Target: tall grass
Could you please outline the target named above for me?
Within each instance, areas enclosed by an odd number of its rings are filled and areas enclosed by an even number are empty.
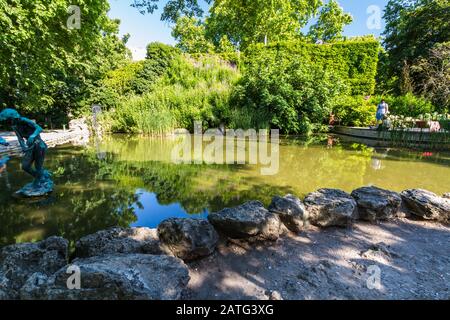
[[[107,131],[114,132],[137,133],[149,135],[162,135],[170,132],[177,128],[186,128],[192,130],[194,120],[202,120],[205,126],[217,126],[229,116],[229,99],[233,84],[239,77],[239,72],[217,58],[213,56],[206,56],[195,59],[189,56],[181,55],[174,60],[166,73],[156,82],[151,91],[142,95],[137,95],[129,97],[122,97],[116,108],[111,110],[104,115],[102,119],[103,128]]]

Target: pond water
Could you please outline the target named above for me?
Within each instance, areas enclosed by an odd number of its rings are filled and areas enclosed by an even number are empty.
[[[20,169],[20,158],[13,158],[0,176],[0,245],[29,241],[36,241],[52,235],[60,235],[72,241],[99,230],[114,226],[139,226],[156,227],[161,220],[170,217],[191,217],[204,218],[210,212],[256,199],[268,204],[272,196],[293,193],[300,197],[321,187],[338,188],[350,192],[355,188],[366,185],[375,185],[397,191],[409,188],[423,188],[441,194],[450,191],[450,153],[443,153],[389,149],[374,149],[361,144],[344,142],[332,136],[317,137],[308,141],[298,139],[282,139],[279,151],[280,157],[278,174],[266,176],[261,175],[260,165],[236,165],[176,164],[171,161],[171,154],[176,141],[169,139],[117,135],[104,138],[102,142],[84,147],[65,145],[49,150],[46,165],[53,173],[56,186],[54,193],[46,199],[28,200],[15,199],[12,194],[31,179]]]

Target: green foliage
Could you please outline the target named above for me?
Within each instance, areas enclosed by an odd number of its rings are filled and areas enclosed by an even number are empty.
[[[375,103],[361,96],[340,96],[335,99],[333,103],[333,113],[335,117],[336,122],[341,125],[362,127],[372,125],[375,123],[375,117],[377,108]]]
[[[344,83],[334,74],[322,68],[318,65],[299,59],[293,59],[282,54],[274,54],[270,49],[258,55],[253,55],[251,59],[247,61],[244,74],[235,90],[233,104],[235,103],[241,110],[235,113],[238,117],[242,117],[242,112],[248,114],[242,118],[249,123],[247,127],[258,128],[277,127],[285,133],[309,133],[313,128],[312,124],[320,124],[330,115],[333,98],[347,91]],[[245,125],[243,121],[237,120],[240,124]]]
[[[379,44],[373,37],[322,45],[317,45],[301,42],[284,42],[274,45],[263,46],[259,45],[252,46],[246,51],[243,77],[234,91],[232,105],[239,106],[231,112],[231,125],[246,128],[263,128],[276,127],[287,133],[308,133],[322,128],[322,124],[326,123],[333,109],[339,113],[347,124],[366,125],[372,121],[375,113],[374,106],[364,102],[362,98],[345,97],[350,94],[360,96],[372,94],[374,90],[379,48]]]
[[[350,87],[351,95],[366,95],[373,94],[375,87],[375,77],[377,72],[378,54],[380,49],[380,45],[378,41],[372,37],[342,41],[331,44],[317,45],[297,41],[287,42],[283,42],[267,46],[259,45],[252,46],[245,52],[246,61],[251,61],[262,55],[275,57],[282,60],[293,60],[302,61],[306,63],[313,64],[319,68],[326,70],[342,80],[342,81]]]
[[[147,59],[150,60],[155,61],[158,66],[163,69],[167,68],[170,64],[173,58],[179,56],[180,51],[172,46],[165,44],[157,42],[151,42],[147,47]]]
[[[393,87],[396,93],[406,93],[406,90],[401,90],[402,75],[402,71],[405,65],[409,67],[416,63],[416,61],[423,58],[428,59],[431,50],[436,44],[450,41],[450,2],[446,0],[390,0],[387,5],[385,12],[386,28],[384,34],[385,39],[384,44],[388,54],[388,62],[386,66],[389,72],[388,77],[397,77],[398,80]],[[421,73],[412,76],[413,83],[421,78]],[[413,91],[417,94],[420,90],[413,85]]]
[[[110,132],[137,133],[143,133],[153,135],[160,135],[170,131],[175,127],[175,120],[173,115],[166,105],[160,103],[161,101],[154,97],[150,92],[141,96],[137,96],[124,100],[122,100],[118,107],[112,113],[108,113],[103,117],[102,122],[104,128]]]
[[[99,81],[98,85],[92,88],[92,94],[89,101],[89,105],[95,103],[107,108],[117,107],[121,100],[130,96],[144,94],[151,91],[154,85],[166,72],[173,59],[180,55],[180,51],[171,46],[159,43],[150,43],[147,48],[147,59],[136,62],[129,62],[122,67],[108,72],[104,78]]]
[[[214,51],[214,45],[206,39],[206,35],[204,23],[203,25],[200,20],[199,20],[194,17],[188,17],[184,16],[179,18],[176,23],[172,31],[172,35],[178,43],[177,43],[176,47],[187,53],[210,53]]]
[[[431,102],[424,98],[416,96],[410,92],[405,95],[399,96],[392,96],[388,95],[384,96],[375,96],[371,98],[370,103],[377,105],[383,98],[389,106],[389,110],[391,114],[408,117],[417,117],[422,114],[430,113],[434,112],[435,108]]]
[[[322,7],[317,22],[311,27],[308,35],[315,41],[320,40],[327,41],[338,40],[342,39],[342,35],[344,27],[352,22],[353,20],[352,16],[348,13],[344,12],[343,8],[339,6],[338,2],[335,0],[331,0]]]
[[[132,95],[128,98],[119,99],[117,106],[105,115],[102,122],[105,129],[112,132],[126,132],[156,135],[167,133],[178,127],[192,129],[195,120],[199,120],[204,122],[205,127],[216,127],[226,118],[226,114],[229,104],[229,97],[232,85],[239,76],[238,72],[216,56],[210,55],[193,57],[188,55],[180,55],[173,58],[165,72],[152,87],[150,91],[143,95]]]
[[[417,61],[411,68],[413,75],[417,75],[420,80],[416,82],[416,87],[419,92],[433,102],[439,112],[449,112],[450,108],[450,42],[436,44],[429,52],[428,58],[423,58]]]
[[[244,49],[252,44],[264,42],[266,40],[270,43],[290,39],[298,38],[301,34],[299,30],[306,25],[308,21],[317,11],[322,4],[321,0],[297,0],[293,1],[277,0],[268,1],[264,0],[243,1],[237,0],[215,0],[210,10],[210,14],[206,21],[207,27],[207,32],[210,38],[217,45],[222,37],[226,35],[236,48]]]
[[[191,17],[200,16],[204,13],[198,0],[169,0],[164,4],[161,20],[166,21],[171,23],[175,23],[181,16],[186,16]],[[131,5],[139,10],[142,14],[149,13],[153,13],[159,8],[158,5],[159,0],[134,0]],[[209,4],[214,0],[204,0],[205,3]]]
[[[63,121],[69,112],[77,113],[83,105],[84,99],[89,93],[87,89],[107,71],[120,65],[128,54],[123,41],[118,38],[118,22],[108,18],[107,13],[109,5],[107,0],[90,0],[80,6],[82,19],[80,29],[68,29],[65,22],[69,17],[67,9],[73,2],[66,0],[45,1],[41,0],[0,0],[0,68],[0,106],[14,106],[31,117],[48,122]]]

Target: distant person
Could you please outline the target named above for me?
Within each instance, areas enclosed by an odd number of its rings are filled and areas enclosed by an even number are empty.
[[[377,122],[384,120],[386,116],[389,112],[389,107],[387,103],[386,103],[384,99],[382,99],[380,103],[377,107],[376,118]]]

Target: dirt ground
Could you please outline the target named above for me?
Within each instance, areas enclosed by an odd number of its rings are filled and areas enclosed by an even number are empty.
[[[287,232],[275,243],[249,243],[238,241],[228,242],[222,241],[217,250],[211,257],[189,264],[191,280],[184,294],[184,299],[267,299],[279,296],[284,300],[293,299],[450,299],[450,226],[432,222],[399,219],[395,221],[376,224],[357,222],[352,228],[346,229],[331,228],[327,229],[312,229],[298,235]]]

